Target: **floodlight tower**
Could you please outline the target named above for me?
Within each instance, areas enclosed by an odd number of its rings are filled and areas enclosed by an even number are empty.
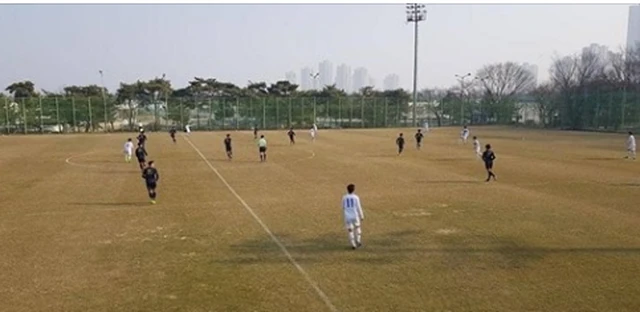
[[[413,89],[413,126],[417,125],[416,115],[417,95],[417,82],[418,60],[418,22],[426,20],[427,11],[424,4],[412,3],[408,3],[406,6],[406,21],[414,23],[414,56]]]

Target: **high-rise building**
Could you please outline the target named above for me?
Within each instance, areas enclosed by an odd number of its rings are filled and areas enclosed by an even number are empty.
[[[300,79],[300,89],[303,90],[311,90],[314,88],[313,83],[313,79],[311,76],[313,75],[313,71],[310,67],[306,67],[301,70]]]
[[[319,89],[323,89],[325,86],[334,84],[333,68],[333,64],[330,61],[326,60],[320,63],[319,64],[319,74],[320,74],[318,78],[320,83]]]
[[[290,71],[285,74],[285,79],[291,83],[293,84],[297,84],[297,80],[296,73],[292,71]]]
[[[376,80],[372,77],[369,76],[368,78],[368,82],[367,86],[371,86],[371,87],[375,88],[376,84]]]
[[[628,28],[627,33],[627,49],[636,49],[638,44],[640,44],[640,5],[629,6]]]
[[[336,72],[336,78],[335,82],[337,88],[343,90],[348,93],[352,91],[351,87],[352,77],[352,73],[351,69],[348,65],[344,64],[343,64],[339,66],[338,65]]]
[[[357,92],[364,87],[369,83],[368,78],[368,72],[366,68],[361,67],[354,69],[353,80],[353,92]]]
[[[383,85],[383,89],[386,90],[394,90],[398,89],[399,85],[399,76],[395,74],[389,74],[384,78]]]

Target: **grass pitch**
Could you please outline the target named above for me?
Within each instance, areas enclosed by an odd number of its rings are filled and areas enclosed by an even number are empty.
[[[124,162],[121,148],[129,134],[1,137],[0,166],[3,184],[0,193],[0,311],[490,311],[640,311],[640,161],[623,160],[625,135],[540,131],[504,128],[471,127],[471,136],[478,135],[482,144],[492,143],[497,156],[495,166],[498,182],[485,183],[486,173],[470,147],[457,141],[459,128],[436,128],[427,134],[422,151],[413,148],[413,129],[321,131],[317,142],[311,143],[306,130],[299,130],[297,145],[289,146],[285,131],[264,131],[269,142],[268,163],[259,164],[256,145],[250,132],[231,132],[234,142],[234,161],[226,161],[222,142],[225,132],[193,133],[189,138],[195,149],[180,135],[174,145],[166,133],[149,133],[148,150],[160,173],[158,204],[150,206],[137,164]],[[348,183],[355,183],[364,207],[363,248],[352,252],[343,226],[340,199]],[[396,156],[395,138],[401,130],[409,143],[403,156]],[[258,218],[285,248],[291,260],[259,223]],[[245,203],[241,202],[208,165],[208,161]]]

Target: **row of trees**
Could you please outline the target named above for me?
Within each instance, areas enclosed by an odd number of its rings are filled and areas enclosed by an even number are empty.
[[[176,88],[164,77],[122,84],[114,93],[95,85],[65,87],[62,92],[38,91],[32,81],[15,82],[5,89],[13,97],[5,101],[5,117],[7,125],[31,122],[36,124],[50,119],[55,114],[55,121],[82,127],[86,131],[112,125],[118,119],[125,119],[131,128],[139,119],[138,112],[145,110],[151,113],[156,127],[161,120],[166,124],[189,124],[194,111],[208,112],[207,122],[227,118],[250,118],[256,123],[265,118],[275,118],[277,127],[299,124],[314,123],[319,116],[331,119],[359,118],[362,126],[376,127],[397,124],[398,119],[413,120],[409,93],[401,89],[381,91],[368,86],[353,94],[348,94],[334,85],[324,86],[323,90],[299,91],[298,86],[288,81],[278,81],[274,83],[252,82],[243,87],[213,78],[194,77],[185,87]],[[549,72],[550,80],[538,85],[535,75],[528,67],[514,62],[495,63],[484,66],[472,74],[459,76],[459,84],[445,89],[424,89],[419,92],[419,104],[416,108],[418,119],[433,118],[437,124],[507,124],[522,119],[522,110],[527,107],[534,112],[542,126],[572,129],[602,128],[613,129],[639,124],[640,120],[640,49],[612,51],[606,47],[594,44],[573,55],[555,57]],[[313,100],[313,109],[304,109]],[[300,112],[292,119],[292,111]]]

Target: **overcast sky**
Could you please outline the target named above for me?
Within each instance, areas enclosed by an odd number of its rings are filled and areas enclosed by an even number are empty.
[[[345,63],[353,67],[366,67],[381,88],[383,76],[392,73],[399,74],[401,87],[411,89],[413,54],[413,27],[405,22],[404,4],[376,5],[213,5],[0,5],[0,86],[5,87],[13,81],[31,79],[39,88],[55,91],[72,84],[100,84],[99,68],[104,70],[105,85],[110,89],[116,88],[119,83],[152,78],[165,73],[177,88],[183,86],[194,76],[212,77],[242,85],[249,80],[255,81],[284,79],[285,72],[293,70],[300,77],[300,69],[306,66],[317,68],[319,62],[326,59],[337,65]],[[473,72],[486,63],[509,61],[533,63],[539,65],[539,79],[545,81],[553,53],[564,55],[577,52],[584,46],[595,42],[618,49],[625,41],[629,5],[428,5],[428,20],[420,24],[419,41],[419,87],[446,86],[455,83],[454,74]]]

